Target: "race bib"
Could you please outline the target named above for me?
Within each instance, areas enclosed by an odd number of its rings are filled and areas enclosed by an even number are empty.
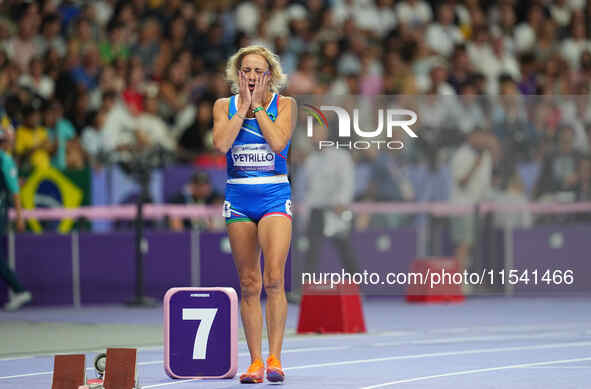
[[[275,166],[275,153],[270,148],[268,144],[247,144],[243,145],[237,145],[232,148],[232,159],[234,168],[241,170],[260,170],[264,171],[269,170],[274,170]]]
[[[222,216],[226,218],[232,217],[231,216],[231,203],[228,201],[224,201],[223,207],[223,211]]]

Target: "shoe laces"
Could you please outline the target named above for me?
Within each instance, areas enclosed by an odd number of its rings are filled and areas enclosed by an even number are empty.
[[[258,373],[261,368],[264,368],[264,364],[263,363],[260,359],[255,359],[257,360],[253,361],[247,370],[247,374],[254,374]]]
[[[267,360],[267,365],[268,367],[281,369],[281,364],[279,359],[277,359],[274,355],[270,355]]]

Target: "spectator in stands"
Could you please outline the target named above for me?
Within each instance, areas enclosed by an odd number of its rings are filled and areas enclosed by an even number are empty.
[[[514,31],[514,37],[515,51],[520,54],[532,51],[535,45],[538,34],[542,29],[545,20],[544,9],[539,3],[533,3],[529,9],[527,15],[527,20],[517,25]]]
[[[454,11],[450,4],[445,2],[439,5],[437,22],[430,25],[427,29],[425,38],[430,48],[437,53],[445,57],[449,57],[452,53],[453,49],[455,45],[464,41],[464,38],[458,27],[453,24],[454,15]]]
[[[455,113],[455,124],[463,134],[467,134],[480,128],[489,128],[488,118],[487,118],[483,109],[482,99],[476,95],[476,91],[475,84],[470,80],[466,80],[459,88],[459,96],[456,104],[452,105],[458,109]]]
[[[501,205],[527,205],[529,200],[525,192],[525,186],[517,170],[513,170],[513,172],[508,174],[500,174],[498,188],[494,188],[492,195],[492,200]],[[513,210],[505,211],[495,212],[493,216],[493,226],[500,229],[515,228],[528,228],[532,226],[533,222],[532,214],[527,210],[518,211]]]
[[[81,130],[89,124],[88,122],[90,111],[90,94],[84,90],[81,90],[76,93],[72,93],[76,99],[69,104],[69,110],[64,114],[67,118],[72,124],[77,131],[77,132]]]
[[[460,92],[460,86],[472,79],[474,73],[472,64],[465,45],[461,44],[455,47],[451,58],[450,70],[447,81],[459,95]]]
[[[308,155],[302,166],[301,178],[304,182],[305,192],[305,206],[310,209],[307,230],[309,245],[304,271],[313,273],[317,269],[320,251],[327,239],[333,243],[338,252],[345,271],[352,274],[358,271],[358,266],[355,254],[349,238],[352,225],[352,212],[346,209],[346,205],[352,202],[354,194],[354,165],[350,152],[333,148],[326,150],[316,150]],[[313,138],[315,148],[320,141],[329,139],[328,134],[329,129],[323,126],[315,126]]]
[[[579,160],[578,173],[579,178],[578,183],[576,187],[576,201],[584,201],[588,202],[591,201],[591,155],[587,154]]]
[[[49,132],[49,137],[52,143],[54,149],[53,152],[52,165],[58,169],[66,169],[67,165],[66,157],[67,153],[68,142],[74,138],[76,134],[74,127],[70,121],[63,117],[63,110],[61,104],[55,100],[51,100],[46,106],[44,112],[44,123]]]
[[[534,95],[539,93],[538,74],[538,68],[536,64],[535,57],[533,54],[528,52],[521,55],[519,59],[520,65],[521,80],[518,83],[518,87],[521,93],[525,95]]]
[[[28,171],[38,168],[43,169],[50,167],[51,152],[53,149],[53,145],[51,141],[46,127],[41,124],[40,102],[35,102],[24,107],[22,111],[23,124],[17,128],[14,147],[16,155],[21,166]]]
[[[552,2],[549,8],[550,15],[554,21],[560,28],[564,28],[568,26],[571,20],[572,10],[568,0],[556,0]]]
[[[85,154],[93,168],[98,168],[102,166],[106,160],[105,151],[105,142],[103,138],[104,134],[103,130],[106,114],[105,109],[101,109],[91,117],[89,125],[83,129],[81,139],[81,144]]]
[[[287,93],[290,95],[298,95],[313,94],[318,84],[316,78],[316,63],[315,56],[310,53],[303,53],[299,59],[297,69],[289,78]]]
[[[110,63],[117,59],[127,59],[130,55],[130,51],[128,43],[128,31],[126,26],[118,22],[112,22],[108,28],[108,39],[103,41],[99,45],[100,57],[103,63]]]
[[[91,24],[89,20],[81,16],[76,20],[73,33],[72,38],[69,44],[69,49],[78,53],[83,53],[96,46],[96,37],[93,33]]]
[[[383,61],[383,70],[380,75],[383,91],[382,93],[388,95],[411,95],[416,93],[417,85],[416,75],[412,70],[407,62],[403,61],[400,55],[395,52],[389,52],[385,54]]]
[[[8,55],[11,60],[18,65],[21,70],[24,71],[28,68],[29,63],[32,58],[39,54],[34,39],[36,32],[35,19],[33,15],[24,15],[19,22],[18,26],[18,35],[11,38],[4,44]]]
[[[538,139],[538,135],[534,126],[528,118],[526,108],[526,101],[520,96],[516,85],[511,76],[503,74],[499,79],[501,95],[495,101],[492,116],[492,129],[506,151],[506,156],[519,161],[524,161],[533,158],[534,152],[534,148]]]
[[[577,185],[575,190],[576,194],[576,201],[585,202],[591,202],[591,155],[588,154],[579,160],[579,167],[578,171],[579,181]],[[583,221],[587,222],[591,221],[591,212],[581,214],[576,214],[575,219],[579,221]]]
[[[371,148],[363,152],[362,161],[357,163],[357,169],[366,167],[368,171],[369,179],[365,189],[358,197],[359,201],[380,202],[395,202],[410,201],[414,200],[414,193],[411,183],[402,171],[402,167],[394,163],[389,153],[383,153],[375,148]],[[375,229],[390,229],[399,227],[410,219],[404,215],[392,214],[379,214],[369,215],[361,213],[358,216],[355,223],[358,230]]]
[[[339,73],[340,77],[337,78],[328,92],[329,94],[334,96],[351,95],[355,95],[360,94],[361,90],[360,85],[360,73],[361,69],[356,65],[350,68],[340,70]]]
[[[543,61],[547,60],[555,55],[559,50],[559,41],[557,38],[557,28],[555,22],[551,20],[546,20],[543,25],[540,35],[535,48],[535,56],[538,61]]]
[[[474,64],[475,69],[485,74],[487,73],[487,69],[494,60],[494,56],[489,33],[487,26],[476,26],[472,32],[471,40],[467,46],[467,53],[472,64]]]
[[[491,26],[491,32],[493,36],[501,38],[504,46],[509,52],[514,53],[515,51],[514,33],[516,20],[515,11],[511,0],[509,1],[501,1],[496,5],[491,4],[488,15],[489,15],[489,23]]]
[[[253,1],[247,1],[243,2],[236,8],[235,15],[236,27],[240,30],[245,32],[251,36],[255,31],[257,25],[258,26],[261,16],[261,10],[265,8],[266,0],[255,0]]]
[[[589,140],[586,133],[586,128],[591,122],[591,107],[589,97],[589,85],[581,81],[574,87],[575,95],[571,96],[565,96],[561,98],[559,108],[562,122],[568,122],[574,131],[574,148],[581,153],[586,153],[590,151],[589,144]]]
[[[427,94],[435,95],[448,96],[452,96],[456,94],[454,88],[447,82],[448,78],[448,68],[447,64],[442,61],[434,63],[429,73],[430,79],[430,87],[427,92]]]
[[[93,45],[86,46],[82,52],[82,60],[80,65],[75,67],[72,71],[72,76],[77,85],[85,90],[91,90],[97,87],[99,79],[100,67],[100,58],[98,49]]]
[[[357,23],[359,28],[369,32],[372,37],[382,39],[397,26],[397,20],[395,12],[393,8],[393,0],[376,0],[374,5],[371,3],[365,5],[357,15]]]
[[[562,46],[561,55],[567,62],[572,69],[579,69],[579,61],[582,53],[586,51],[591,51],[591,42],[587,37],[585,24],[584,20],[578,20],[572,24],[571,28],[572,30],[572,34],[570,38],[565,39]]]
[[[500,147],[496,138],[488,132],[482,131],[476,131],[468,135],[466,142],[455,152],[450,163],[452,179],[451,203],[472,206],[484,200],[490,195],[492,175],[492,170],[495,162],[500,156]],[[468,269],[470,265],[469,258],[471,249],[474,243],[474,218],[472,212],[465,215],[452,217],[452,239],[456,246],[456,257],[460,264],[460,269]]]
[[[18,81],[20,77],[20,72],[18,66],[7,59],[2,67],[2,71],[0,74],[0,93],[4,96],[10,95],[15,93],[18,87]]]
[[[492,95],[503,94],[499,90],[499,77],[504,74],[510,75],[515,80],[521,78],[520,67],[515,57],[506,47],[505,40],[500,37],[492,39],[492,57],[489,58],[489,62],[484,64],[481,68],[483,73],[488,79],[486,93]]]
[[[22,217],[20,200],[19,195],[18,172],[17,168],[10,154],[14,133],[9,119],[3,114],[1,118],[0,141],[0,257],[0,278],[7,283],[13,294],[10,300],[4,305],[4,309],[8,311],[13,311],[18,309],[23,305],[31,301],[32,297],[31,293],[25,289],[18,279],[16,275],[9,267],[6,258],[8,253],[6,244],[7,240],[8,211],[10,203],[12,202],[17,213],[16,226],[18,231],[24,231],[25,225]]]
[[[220,202],[220,198],[223,199],[223,196],[215,192],[210,181],[209,175],[204,172],[196,172],[191,178],[188,184],[181,192],[177,194],[171,199],[171,203],[177,204],[196,205],[211,205]],[[179,218],[170,218],[170,228],[174,231],[188,230],[196,228],[202,230],[214,230],[220,224],[213,218],[203,218],[192,220],[188,218],[183,219]]]
[[[549,196],[558,200],[562,200],[570,202],[574,201],[576,197],[576,189],[580,182],[578,177],[581,154],[574,149],[574,131],[571,125],[563,124],[559,129],[556,140],[557,144],[555,150],[546,156],[543,160],[540,177],[535,190],[535,198],[545,198]]]
[[[53,50],[62,58],[66,52],[66,42],[60,33],[60,17],[56,14],[50,14],[44,17],[42,27],[42,33],[35,38],[36,52],[40,55],[44,56],[48,51]]]
[[[154,60],[158,55],[160,51],[161,33],[161,27],[158,21],[154,18],[150,18],[143,22],[140,37],[138,43],[131,48],[131,53],[139,58],[143,66],[149,70]]]
[[[158,101],[155,96],[150,96],[145,99],[145,110],[137,118],[136,126],[145,139],[147,147],[151,149],[160,148],[169,152],[175,151],[176,146],[174,140],[172,139],[169,127],[158,115]]]
[[[207,100],[201,100],[197,107],[196,118],[192,125],[183,131],[179,138],[178,143],[179,156],[183,159],[191,160],[199,153],[212,149],[212,131],[213,125],[212,108],[213,106],[211,101]]]
[[[188,107],[190,100],[191,86],[189,80],[190,69],[186,64],[180,61],[177,61],[171,64],[166,80],[161,81],[159,90],[161,101],[163,104],[163,111],[161,111],[169,121],[174,122],[176,121],[177,114]]]
[[[54,81],[43,72],[43,60],[39,57],[35,57],[30,61],[28,72],[21,75],[19,79],[19,85],[28,89],[45,99],[49,99],[54,94]]]
[[[412,28],[419,28],[426,25],[427,23],[431,22],[433,16],[431,8],[428,3],[422,0],[405,0],[396,3],[396,14],[400,22]]]
[[[127,161],[132,157],[131,152],[136,148],[136,125],[133,117],[123,102],[119,100],[114,92],[110,92],[103,97],[103,106],[105,113],[105,121],[102,129],[104,145],[104,150],[107,154],[111,162]]]

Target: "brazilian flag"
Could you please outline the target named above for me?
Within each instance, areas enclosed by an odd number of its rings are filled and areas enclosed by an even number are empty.
[[[76,208],[80,206],[90,204],[90,180],[91,175],[89,169],[66,171],[63,172],[50,166],[50,168],[34,170],[21,189],[21,198],[24,209],[61,207],[68,208]],[[68,233],[72,228],[75,221],[71,219],[61,219],[54,228],[61,233]],[[33,219],[29,219],[29,226],[33,232],[41,233],[48,224],[42,224],[39,220]]]

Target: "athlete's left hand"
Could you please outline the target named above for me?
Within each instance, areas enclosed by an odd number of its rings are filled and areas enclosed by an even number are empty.
[[[254,90],[252,94],[251,107],[253,109],[263,105],[264,103],[264,99],[266,94],[269,89],[269,84],[271,79],[271,75],[269,71],[262,73],[262,75],[258,76],[255,82],[255,86]]]

